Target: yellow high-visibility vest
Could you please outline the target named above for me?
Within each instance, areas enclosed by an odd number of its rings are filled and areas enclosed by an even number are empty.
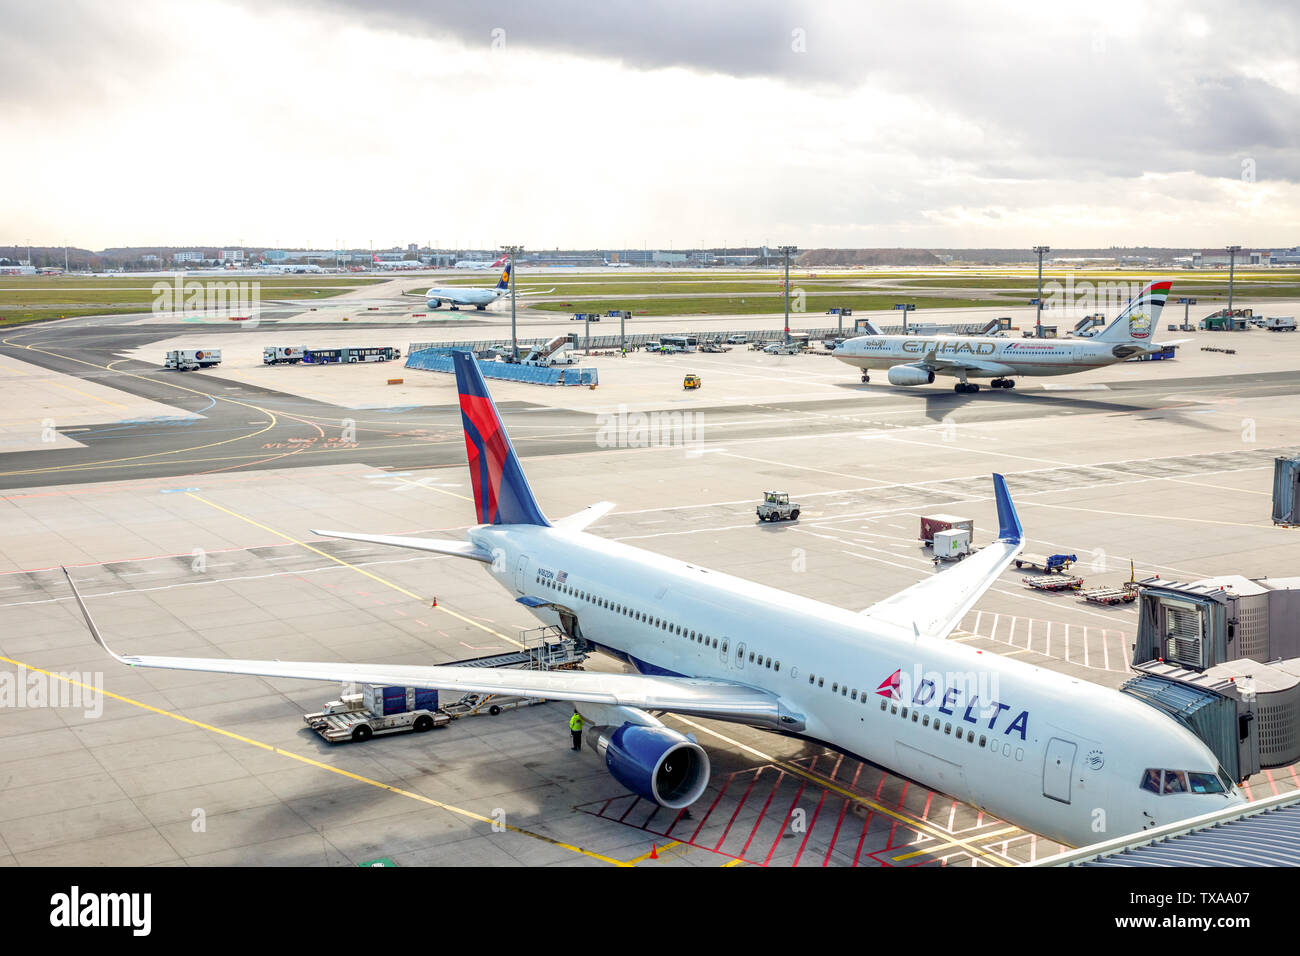
[[[576,712],[571,716],[569,724],[572,731],[581,731],[584,722],[582,716]]]

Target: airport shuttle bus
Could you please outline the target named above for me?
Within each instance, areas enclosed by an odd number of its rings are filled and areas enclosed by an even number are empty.
[[[367,347],[352,348],[314,349],[304,349],[302,353],[303,364],[334,364],[368,362],[383,362],[400,358],[400,349],[392,347]]]

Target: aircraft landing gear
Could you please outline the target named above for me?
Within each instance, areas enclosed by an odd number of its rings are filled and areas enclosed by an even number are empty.
[[[996,388],[1003,388],[1010,389],[1015,387],[1014,381],[1010,379],[1000,378],[991,381],[990,386]]]
[[[960,382],[953,386],[956,393],[974,393],[979,391],[980,387],[977,383]]]
[[[870,379],[869,375],[865,370],[861,376],[862,383],[869,383]]]

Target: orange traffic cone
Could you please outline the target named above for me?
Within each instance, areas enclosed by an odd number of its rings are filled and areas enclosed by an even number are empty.
[[[436,608],[438,606],[436,597],[434,597],[431,606],[432,607]]]
[[[652,850],[649,857],[651,859],[658,859],[657,848],[656,844],[652,843]]]

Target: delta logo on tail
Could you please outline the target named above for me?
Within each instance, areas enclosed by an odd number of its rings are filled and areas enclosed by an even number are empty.
[[[482,524],[529,524],[549,526],[524,478],[521,467],[473,355],[466,351],[452,351],[477,520]]]

